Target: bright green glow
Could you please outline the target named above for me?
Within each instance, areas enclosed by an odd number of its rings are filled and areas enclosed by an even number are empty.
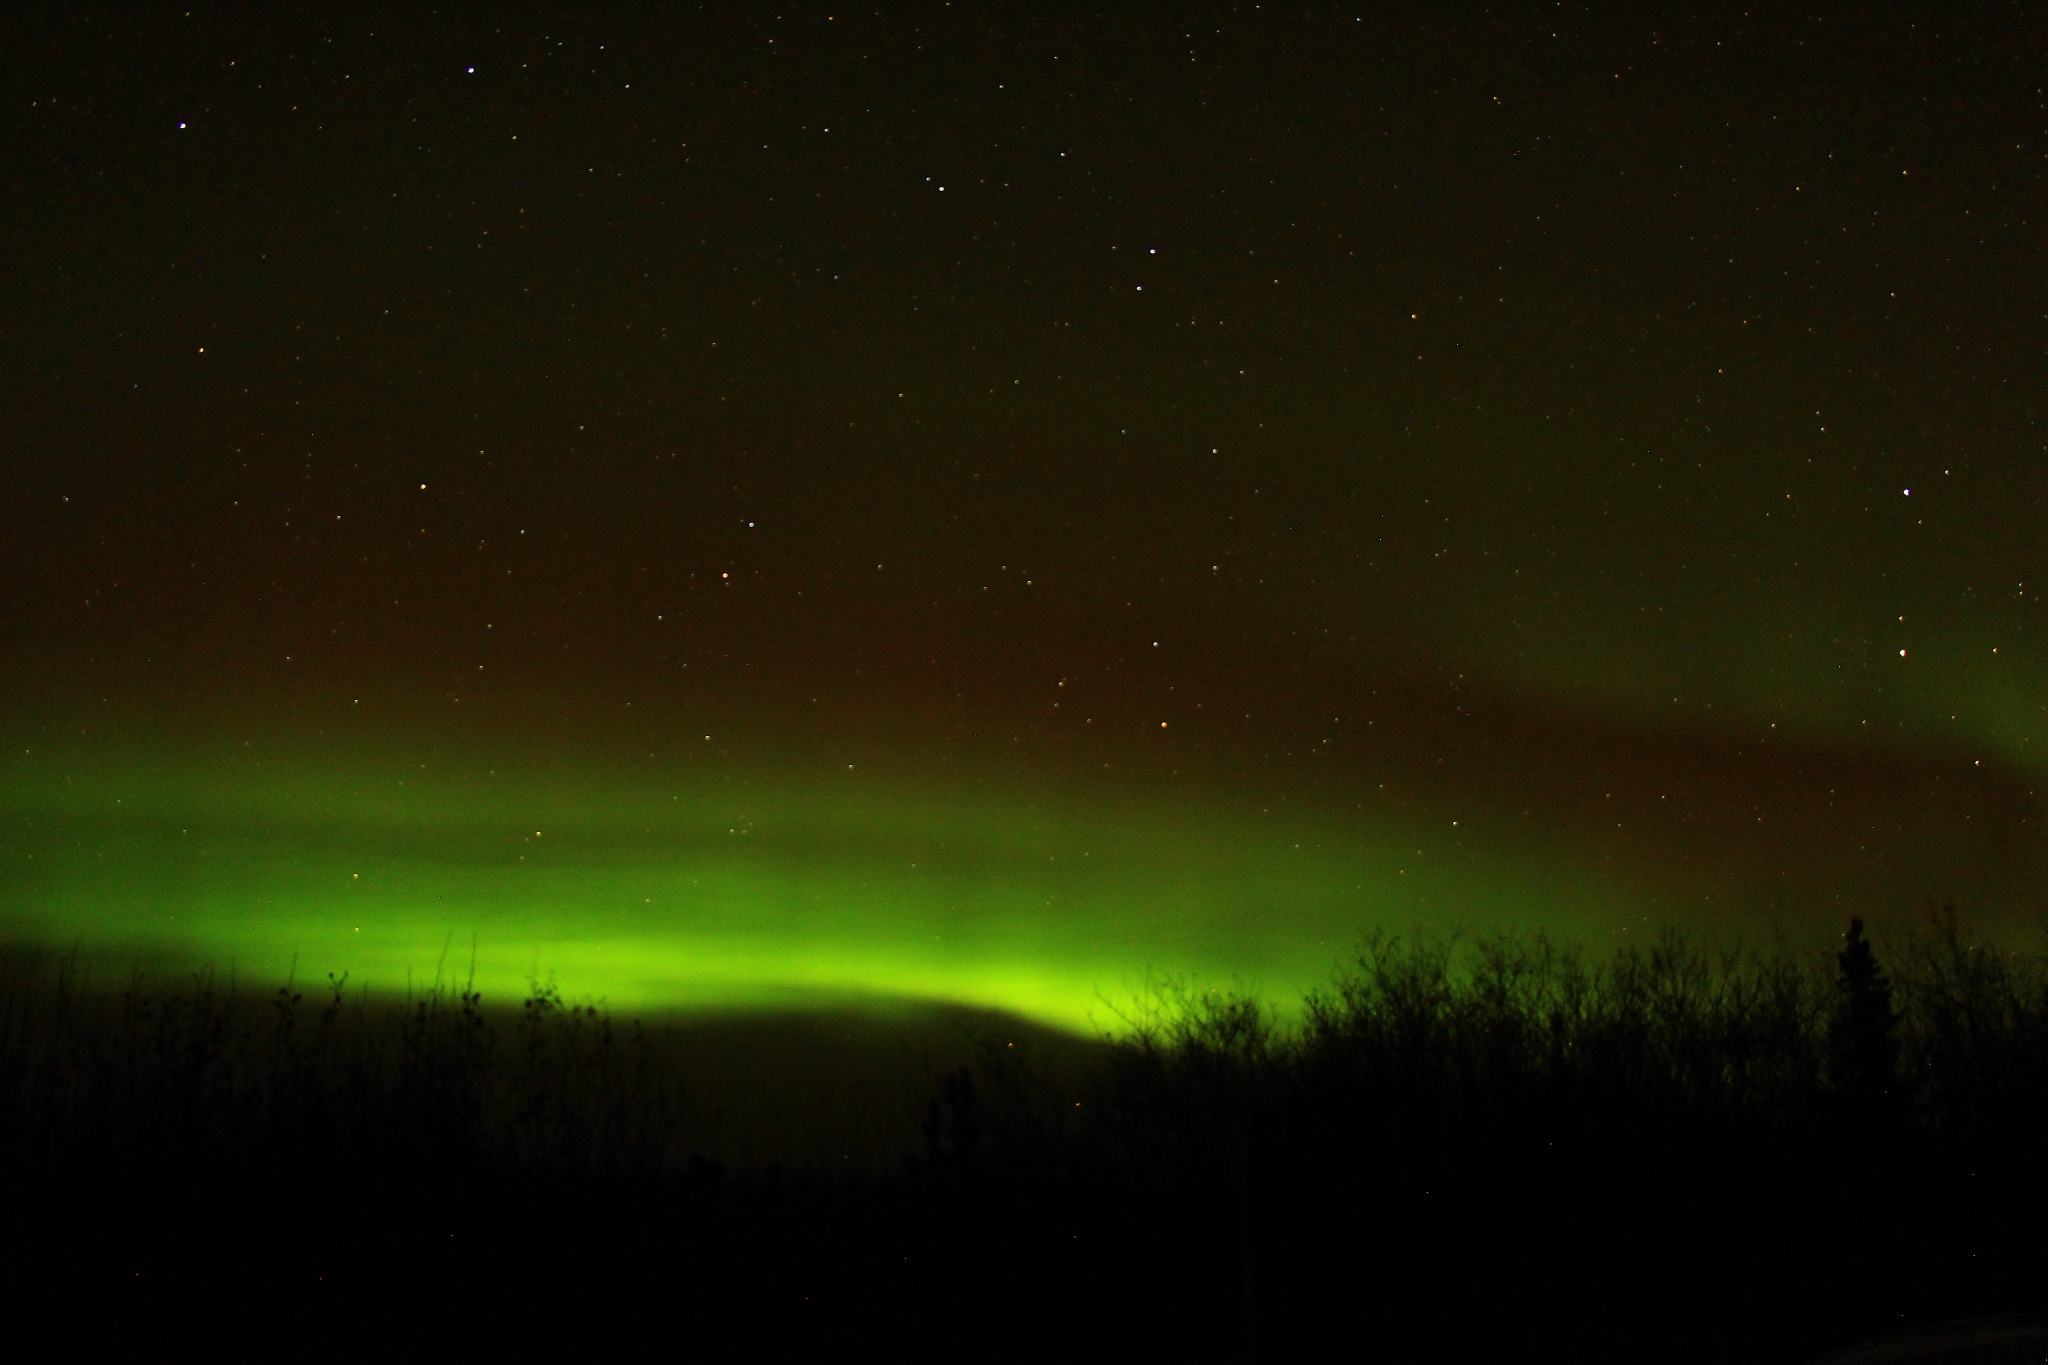
[[[247,759],[238,767],[184,764],[126,767],[18,762],[4,796],[9,835],[0,913],[17,934],[109,955],[233,964],[245,978],[318,980],[331,970],[383,988],[470,975],[489,998],[514,998],[535,978],[623,1007],[725,1007],[853,997],[918,997],[1000,1007],[1073,1028],[1115,1024],[1103,1001],[1126,998],[1149,971],[1243,984],[1283,998],[1322,981],[1366,928],[1537,923],[1559,930],[1624,919],[1629,889],[1542,872],[1525,849],[1472,854],[1386,819],[1221,804],[1161,792],[1081,799],[1028,792],[906,790],[859,778],[738,781],[715,775],[598,787],[480,772],[464,780],[418,770],[402,777]]]

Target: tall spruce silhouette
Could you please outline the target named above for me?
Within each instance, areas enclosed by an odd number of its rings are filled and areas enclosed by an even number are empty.
[[[923,1127],[929,1163],[936,1167],[949,1159],[955,1163],[965,1162],[973,1156],[979,1143],[980,1129],[978,1110],[979,1097],[972,1070],[963,1066],[943,1077],[939,1094],[930,1099]]]
[[[1891,986],[1864,931],[1863,920],[1852,917],[1842,950],[1838,953],[1837,1000],[1829,1036],[1830,1072],[1839,1095],[1856,1109],[1867,1111],[1887,1103],[1896,1081],[1899,1057],[1898,1022]]]

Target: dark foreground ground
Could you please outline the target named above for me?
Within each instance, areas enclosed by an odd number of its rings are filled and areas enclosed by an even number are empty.
[[[1370,943],[1344,982],[1283,1032],[1254,1001],[1165,990],[1122,1040],[1085,1045],[984,1016],[812,1016],[637,1028],[538,994],[514,1011],[450,992],[408,1002],[234,991],[204,979],[95,992],[26,957],[13,961],[1,1021],[5,1305],[15,1338],[93,1350],[388,1359],[613,1352],[712,1359],[1808,1360],[1956,1318],[1987,1319],[1939,1359],[2042,1359],[2028,1316],[2048,1303],[2048,975],[2040,958],[1975,948],[1950,920],[1879,959],[1858,938],[1825,963],[1666,948],[1591,966],[1535,940],[1449,949]],[[1865,1344],[1860,1360],[1920,1358]]]

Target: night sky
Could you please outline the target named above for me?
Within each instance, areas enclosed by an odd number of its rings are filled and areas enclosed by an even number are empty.
[[[1287,992],[1321,979],[1364,930],[1531,929],[1597,945],[1669,927],[1820,943],[1853,912],[1901,925],[1931,899],[2015,932],[2042,914],[2048,762],[2048,270],[2048,22],[2026,5],[1706,8],[1685,17],[1573,5],[1088,7],[959,3],[859,6],[46,8],[0,32],[0,924],[11,937],[385,982],[473,953],[491,990],[540,974],[619,1003],[718,1003],[865,993],[984,1001],[1074,1022],[1151,969]]]

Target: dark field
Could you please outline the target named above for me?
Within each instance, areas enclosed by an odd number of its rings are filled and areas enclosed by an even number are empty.
[[[626,1021],[537,991],[513,1008],[446,987],[403,1001],[330,988],[263,991],[219,977],[109,984],[25,953],[8,960],[0,1027],[9,1312],[19,1331],[79,1346],[383,1358],[621,1351],[714,1358],[1807,1360],[1886,1331],[2043,1308],[2048,1204],[2048,958],[1980,947],[1945,913],[1874,954],[1858,932],[1832,960],[1665,944],[1594,962],[1535,937],[1446,944],[1369,941],[1331,989],[1284,1016],[1246,997],[1165,986],[1131,1006],[1119,1037],[1084,1041],[995,1016],[937,1010]]]

